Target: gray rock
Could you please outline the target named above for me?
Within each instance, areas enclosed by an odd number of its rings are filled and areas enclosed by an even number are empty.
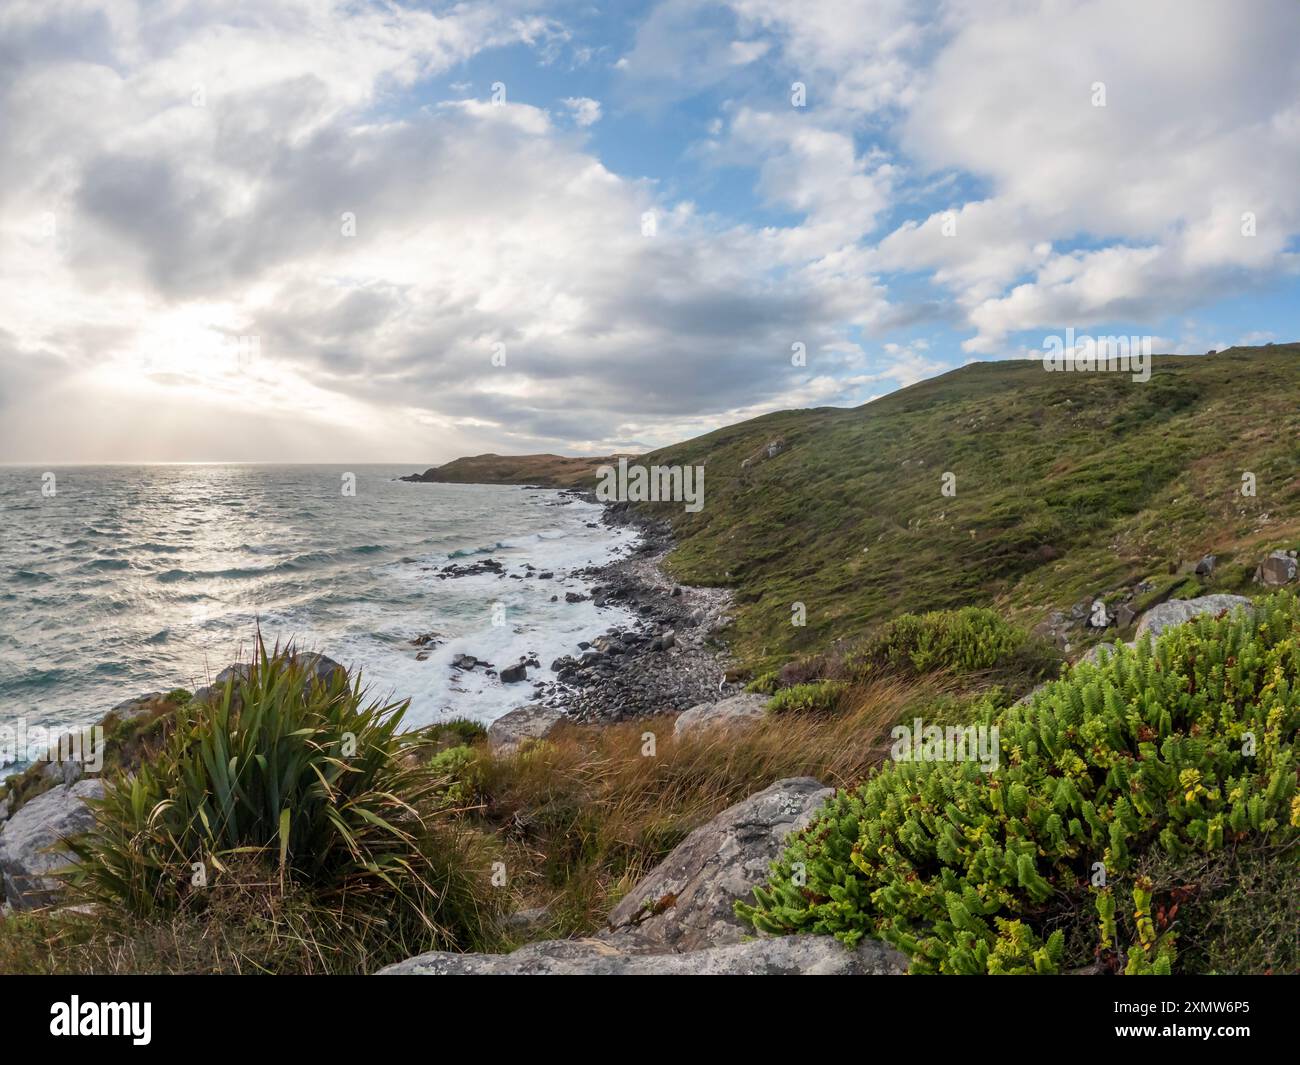
[[[1096,664],[1098,663],[1103,649],[1107,654],[1108,658],[1113,656],[1115,652],[1116,644],[1112,642],[1102,642],[1092,647],[1079,658],[1079,663],[1086,662]]]
[[[560,709],[541,705],[531,705],[511,711],[492,722],[488,729],[489,749],[496,753],[508,753],[514,751],[526,740],[539,740],[547,737],[564,716]]]
[[[1116,609],[1115,616],[1115,624],[1117,628],[1123,629],[1129,626],[1133,623],[1137,616],[1135,611],[1129,604],[1122,604]]]
[[[1199,560],[1195,567],[1194,571],[1196,575],[1205,576],[1210,575],[1213,571],[1217,561],[1217,557],[1213,555],[1206,555]]]
[[[1154,607],[1143,614],[1137,625],[1136,637],[1140,638],[1148,632],[1154,637],[1169,627],[1184,623],[1197,616],[1208,614],[1213,615],[1240,607],[1249,612],[1253,609],[1251,600],[1243,596],[1223,594],[1217,594],[1185,600],[1170,600]]]
[[[771,861],[778,856],[788,835],[806,825],[814,813],[834,792],[814,779],[805,777],[781,780],[718,814],[714,819],[692,832],[617,905],[608,918],[611,929],[597,936],[629,950],[656,952],[682,952],[735,943],[755,934],[753,928],[736,917],[732,909],[736,899],[749,899],[753,888],[765,882]]]
[[[218,673],[210,686],[203,687],[194,693],[194,700],[205,700],[221,695],[228,681],[235,678],[236,690],[240,680],[248,678],[251,668],[249,663],[235,663]],[[336,670],[346,669],[341,664],[321,654],[310,652],[295,655],[297,662],[307,668],[311,676],[321,684],[328,684]]]
[[[606,942],[591,939],[543,941],[504,955],[432,952],[380,969],[380,975],[898,975],[906,972],[906,960],[896,951],[879,941],[865,940],[851,952],[831,936],[798,935],[753,940],[679,954],[644,955],[627,953]]]
[[[1280,586],[1295,580],[1297,575],[1297,561],[1292,555],[1285,551],[1272,551],[1260,564],[1255,575],[1255,580],[1268,586]]]
[[[501,669],[499,675],[502,682],[507,683],[515,683],[525,680],[527,676],[527,671],[526,664],[522,661],[514,665],[505,667]]]
[[[674,735],[679,737],[690,733],[718,727],[731,728],[753,724],[764,716],[770,697],[751,693],[743,693],[712,703],[703,703],[693,706],[679,715],[674,726]]]
[[[164,697],[166,693],[160,692],[151,692],[119,704],[111,709],[106,716],[111,716],[121,721],[131,721],[144,715],[150,711],[155,701]]]
[[[90,828],[93,822],[92,812],[85,804],[86,798],[100,798],[103,793],[102,780],[85,778],[69,787],[60,785],[25,803],[5,824],[0,834],[0,872],[3,876],[5,897],[17,909],[31,908],[48,904],[59,887],[59,881],[48,875],[68,863],[71,856],[60,842]]]

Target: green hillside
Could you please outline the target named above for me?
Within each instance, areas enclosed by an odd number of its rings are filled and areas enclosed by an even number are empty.
[[[898,613],[975,604],[993,606],[1027,626],[1096,594],[1118,599],[1137,588],[1131,604],[1140,608],[1172,595],[1248,590],[1256,562],[1271,548],[1296,546],[1300,535],[1300,345],[1288,344],[1194,356],[1157,356],[1149,383],[1118,373],[1047,373],[1036,360],[975,363],[851,410],[825,408],[774,413],[650,453],[640,461],[662,465],[701,464],[706,467],[705,507],[694,515],[676,505],[653,505],[673,522],[680,543],[668,562],[676,577],[691,583],[733,586],[738,598],[733,648],[751,666],[767,665],[860,633]],[[1194,561],[1208,552],[1219,556],[1212,576],[1191,576]],[[806,606],[806,625],[792,625],[792,603]],[[955,474],[955,496],[942,495],[944,473]],[[1256,496],[1242,495],[1245,472],[1256,478]]]

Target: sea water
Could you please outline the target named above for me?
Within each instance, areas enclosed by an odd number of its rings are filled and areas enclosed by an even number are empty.
[[[601,507],[554,492],[507,486],[408,483],[396,479],[419,466],[158,465],[33,468],[0,467],[0,723],[18,718],[55,730],[90,725],[114,705],[145,692],[199,687],[250,649],[259,629],[268,645],[291,641],[359,669],[373,696],[411,699],[407,722],[415,726],[458,715],[486,722],[528,701],[534,680],[548,678],[551,659],[575,651],[578,641],[632,620],[624,610],[565,601],[565,593],[589,591],[575,571],[611,560],[632,547],[634,533],[598,524]],[[542,665],[525,682],[506,685],[479,669],[456,676],[449,663],[457,653],[470,653],[499,667],[535,654]],[[439,579],[437,570],[450,563],[466,565],[491,557],[504,564],[506,573]],[[437,642],[421,650],[409,642],[432,631]],[[555,578],[524,577],[527,563]]]

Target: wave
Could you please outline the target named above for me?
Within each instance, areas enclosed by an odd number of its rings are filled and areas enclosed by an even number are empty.
[[[126,559],[98,558],[87,562],[79,567],[79,571],[119,571],[131,568],[131,562]]]
[[[325,550],[308,552],[264,566],[231,567],[215,570],[190,570],[173,568],[156,574],[156,579],[163,583],[174,583],[194,580],[259,578],[282,573],[291,573],[321,569],[336,565],[352,556],[365,556],[389,550],[386,545],[367,544],[336,551]]]

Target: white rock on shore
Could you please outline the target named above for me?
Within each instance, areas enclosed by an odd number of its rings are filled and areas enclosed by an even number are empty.
[[[526,740],[544,740],[565,717],[559,708],[537,704],[519,708],[511,711],[492,722],[488,729],[488,741],[490,750],[494,753],[509,753],[515,750]]]
[[[678,716],[674,725],[674,735],[680,737],[687,734],[715,728],[728,728],[741,727],[755,723],[764,716],[770,697],[752,693],[741,693],[716,702],[696,704]]]

